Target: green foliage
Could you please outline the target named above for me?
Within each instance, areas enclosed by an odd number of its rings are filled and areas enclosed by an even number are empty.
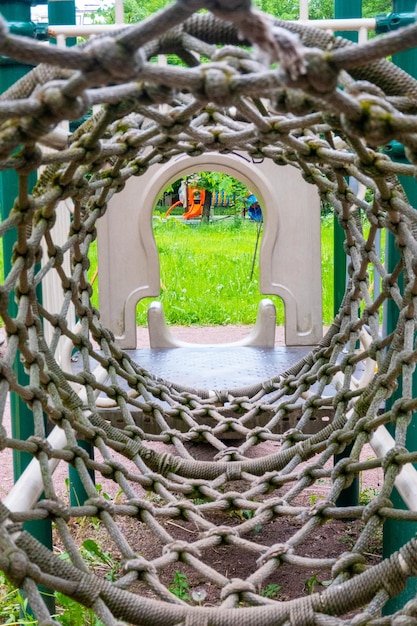
[[[298,2],[294,2],[293,0],[254,0],[253,4],[263,12],[271,14],[280,19],[287,20],[294,20],[298,19],[299,15]]]
[[[244,522],[245,521],[253,518],[256,512],[252,509],[234,509],[230,512],[232,516],[237,518]]]
[[[254,5],[262,11],[273,15],[279,19],[286,20],[295,20],[299,18],[299,3],[291,0],[254,0]],[[334,17],[334,0],[310,0],[309,5],[309,19],[330,19]],[[362,5],[362,17],[374,17],[378,14],[390,13],[392,9],[392,0],[363,0]]]
[[[37,623],[28,611],[28,605],[27,598],[23,597],[19,590],[14,587],[7,579],[3,572],[0,571],[0,622],[1,624],[29,626],[30,625],[36,625]]]
[[[314,506],[313,505],[319,500],[324,498],[324,496],[319,494],[311,494],[309,499],[310,505]]]
[[[235,178],[217,171],[206,171],[204,172],[199,172],[188,177],[189,184],[200,189],[205,189],[213,193],[217,191],[233,196],[238,188],[243,191],[247,191],[245,185]]]
[[[334,17],[334,0],[310,0],[309,5],[309,19],[329,19]]]
[[[330,580],[320,580],[317,574],[313,574],[313,575],[303,581],[304,582],[304,586],[307,593],[309,595],[313,594],[315,592],[315,588],[317,585],[322,586],[328,586],[332,583],[331,582]]]
[[[369,487],[367,488],[362,489],[359,495],[359,504],[363,505],[364,506],[368,505],[371,501],[379,495],[379,491],[373,487]]]
[[[58,612],[55,618],[62,626],[104,626],[102,621],[97,616],[92,609],[85,608],[77,602],[71,599],[59,592],[56,592],[55,595],[58,608]]]
[[[80,553],[84,560],[93,568],[97,571],[101,570],[107,580],[114,581],[120,568],[120,563],[113,557],[111,553],[102,550],[97,543],[97,542],[92,539],[88,539],[83,541],[80,548]],[[69,560],[69,556],[66,552],[61,555],[61,559]]]
[[[163,304],[168,324],[185,325],[251,324],[255,321],[260,296],[258,278],[249,280],[256,239],[256,224],[247,220],[236,220],[232,217],[205,225],[193,226],[172,219],[167,222],[156,222],[154,230],[161,266],[161,294],[159,299]],[[149,303],[149,299],[138,304],[137,321],[139,325],[146,325],[146,313]],[[283,305],[279,298],[276,298],[279,320],[283,320]]]
[[[269,583],[265,588],[260,591],[260,595],[267,598],[272,599],[276,598],[278,596],[280,589],[281,591],[281,586],[275,583]]]
[[[141,21],[171,3],[171,0],[124,0],[123,4],[124,8],[125,23],[136,23]],[[107,23],[111,24],[115,22],[115,12],[114,3],[111,3],[107,0],[101,0],[101,7],[96,11],[90,14],[93,23]]]
[[[190,589],[187,577],[185,574],[178,570],[176,570],[174,576],[173,581],[169,587],[168,586],[169,591],[180,599],[186,602],[191,602]]]
[[[363,17],[374,17],[379,14],[389,14],[392,10],[392,0],[363,0],[363,6],[362,13]]]
[[[171,0],[124,0],[125,23],[136,23],[146,18],[171,3]],[[292,0],[254,0],[253,4],[260,10],[283,20],[297,20],[299,16],[299,3]],[[328,19],[334,17],[334,0],[309,0],[309,19]],[[362,17],[374,17],[379,14],[392,12],[392,0],[363,0],[362,9]],[[101,0],[102,7],[90,15],[94,23],[114,23],[115,19],[114,5],[108,0]]]

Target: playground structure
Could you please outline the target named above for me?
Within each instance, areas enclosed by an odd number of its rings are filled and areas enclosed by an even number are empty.
[[[240,179],[247,186],[253,188],[265,209],[265,228],[259,256],[261,294],[281,296],[286,306],[285,329],[286,344],[292,346],[315,345],[322,337],[321,252],[320,247],[320,202],[318,196],[311,196],[311,188],[296,169],[286,166],[277,171],[270,159],[255,165],[246,153],[222,154],[209,152],[191,158],[185,154],[173,159],[162,168],[157,164],[150,166],[140,178],[133,177],[127,181],[122,192],[114,195],[110,201],[111,208],[98,223],[98,249],[100,314],[103,325],[113,332],[120,346],[126,349],[136,349],[136,305],[139,300],[146,297],[158,297],[160,290],[160,277],[159,258],[152,230],[152,212],[155,201],[163,189],[180,176],[195,171],[217,171]],[[149,320],[150,332],[155,347],[161,346],[158,335],[166,337],[167,333],[161,310],[152,309]],[[295,187],[298,191],[288,212],[288,204],[280,199],[290,196]],[[107,251],[119,246],[119,241],[123,241],[122,251],[113,257]],[[298,241],[302,254],[293,246],[289,245],[291,241]],[[146,202],[137,203],[138,195],[147,198]],[[274,345],[274,336],[267,340],[267,345]],[[298,271],[301,259],[305,268],[303,272]],[[304,223],[305,227],[300,233],[299,223]],[[280,226],[285,220],[285,229]]]
[[[1,22],[0,54],[12,60],[36,63],[36,68],[1,94],[0,131],[5,276],[0,303],[7,341],[1,363],[2,455],[13,451],[18,479],[0,505],[0,567],[15,587],[22,589],[40,626],[56,625],[50,601],[55,590],[93,611],[105,625],[300,626],[412,626],[416,622],[417,514],[414,425],[417,402],[415,379],[417,315],[416,178],[417,81],[384,58],[415,47],[416,24],[358,46],[311,27],[274,20],[253,11],[247,2],[181,0],[138,26],[118,29],[68,50],[50,48],[14,34]],[[260,264],[261,292],[279,294],[286,303],[286,349],[297,348],[293,361],[269,347],[268,357],[276,357],[273,373],[246,384],[242,375],[260,352],[259,345],[194,348],[202,365],[231,355],[243,384],[229,384],[226,376],[212,386],[202,376],[192,388],[175,379],[175,369],[190,346],[137,351],[133,312],[138,300],[159,290],[159,265],[152,230],[152,207],[160,192],[181,175],[211,167],[238,176],[255,193],[265,211]],[[311,310],[311,293],[319,292],[318,197],[331,204],[344,240],[335,246],[345,254],[344,292],[331,326],[322,338],[316,305]],[[100,527],[112,565],[99,572],[80,549],[74,529],[79,519]],[[263,592],[272,584],[285,584],[287,571],[325,575],[329,584],[310,594],[272,598]],[[340,544],[340,551],[310,556],[311,541],[342,521],[361,524],[355,545]],[[368,503],[353,496],[358,479],[378,468],[382,474],[379,490]],[[92,307],[88,254],[98,236],[100,311]],[[188,602],[173,593],[168,573],[186,571],[194,596]],[[376,565],[370,554],[371,539],[383,529],[384,556]],[[177,54],[186,66],[159,66],[151,59],[167,52]],[[69,466],[70,497],[56,481],[57,464]],[[78,118],[100,105],[73,133],[58,124]],[[15,417],[11,434],[7,429],[5,406],[10,391]],[[69,559],[60,559],[48,539],[53,522],[55,539]],[[171,357],[166,373],[146,366]],[[112,487],[108,498],[95,487],[107,479]],[[246,570],[229,570],[238,555]],[[274,185],[286,185],[281,198],[274,193]],[[379,233],[387,243],[386,253],[378,247]],[[78,370],[70,360],[75,350],[79,355]],[[271,528],[269,539],[259,529]]]
[[[183,219],[188,220],[202,217],[204,203],[206,196],[206,190],[202,189],[196,188],[189,184],[187,180],[182,180],[179,190],[179,200],[172,204],[167,211],[165,215],[166,219],[168,217],[174,208],[180,205],[186,208],[186,210],[182,216]],[[215,191],[212,196],[212,206],[228,207],[230,203],[230,198],[225,195],[224,192]]]
[[[176,206],[181,205],[186,208],[186,209],[182,216],[183,219],[187,220],[201,217],[203,209],[206,193],[205,189],[197,189],[188,184],[188,183],[185,179],[181,184],[179,191],[179,200],[170,206],[164,217],[168,217],[171,212]]]

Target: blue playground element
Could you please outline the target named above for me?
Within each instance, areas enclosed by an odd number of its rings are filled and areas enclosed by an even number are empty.
[[[253,193],[252,193],[247,196],[246,201],[247,210],[250,220],[258,222],[262,222],[263,220],[262,210],[256,197]]]

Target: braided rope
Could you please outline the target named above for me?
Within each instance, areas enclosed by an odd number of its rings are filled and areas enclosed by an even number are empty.
[[[403,177],[415,178],[416,149],[415,80],[386,61],[385,55],[414,46],[416,25],[357,47],[314,29],[277,21],[252,10],[248,1],[181,0],[141,24],[100,37],[64,51],[11,35],[1,21],[0,54],[36,64],[35,69],[0,97],[0,158],[2,170],[16,170],[19,182],[16,200],[0,226],[1,236],[16,236],[11,267],[1,287],[0,310],[8,340],[1,363],[0,402],[2,407],[1,450],[25,452],[38,462],[44,499],[16,507],[8,497],[0,506],[0,566],[12,583],[23,590],[40,625],[55,624],[37,587],[41,584],[93,609],[103,623],[203,625],[414,624],[416,608],[414,599],[394,615],[381,617],[381,608],[417,574],[415,538],[389,558],[375,564],[369,547],[386,520],[417,521],[417,511],[394,508],[392,493],[417,460],[407,438],[417,402],[413,392],[416,319],[416,214],[402,188]],[[326,202],[330,202],[345,233],[349,280],[342,305],[323,341],[299,363],[262,384],[231,390],[186,389],[151,374],[119,348],[92,305],[88,253],[110,199],[133,177],[178,155],[237,150],[298,168]],[[362,528],[350,550],[331,555],[309,556],[311,543],[332,532],[341,521],[356,521]],[[13,391],[33,414],[34,436],[24,440],[7,432],[5,404],[8,391]],[[379,493],[367,504],[336,506],[340,495],[358,475],[365,476],[379,470]],[[333,582],[315,593],[286,600],[285,573],[290,567],[306,577],[319,571]],[[80,549],[76,526],[84,518],[92,535],[105,538],[109,556],[100,574]],[[51,470],[59,462],[76,467],[88,498],[74,507]],[[24,522],[40,519],[54,521],[55,554],[21,529]],[[54,273],[62,287],[62,310],[51,311],[37,298],[37,286]],[[55,150],[46,147],[60,122],[79,119],[95,105],[102,106]],[[63,200],[70,198],[74,206],[67,242],[58,245],[53,228]],[[61,369],[57,348],[63,338],[79,351],[82,367],[78,373]],[[186,572],[196,596],[187,603],[168,590],[175,569]],[[378,234],[395,241],[399,259],[389,268],[376,244]],[[231,569],[236,556],[253,565],[250,576],[219,567],[215,556],[220,549]],[[117,428],[95,405],[98,393],[118,407]],[[394,139],[404,144],[407,158],[396,163],[383,148]],[[161,67],[151,61],[157,53],[176,53],[184,65]],[[380,322],[388,305],[399,319],[391,333],[383,334]],[[261,591],[279,580],[283,596],[271,600]],[[381,448],[379,441],[385,425],[395,425],[388,447]],[[95,488],[91,471],[107,482],[110,499]],[[20,358],[28,374],[28,383],[17,378],[12,364]],[[311,433],[311,422],[320,412],[328,418],[321,429]],[[348,182],[357,179],[369,190],[364,200]],[[29,175],[43,166],[37,184],[30,190]],[[92,444],[97,454],[90,459],[79,440]],[[138,412],[150,424],[145,433],[134,418]],[[76,330],[68,323],[71,305],[79,321]],[[52,340],[45,340],[43,324],[52,326]],[[199,602],[201,589],[210,593],[209,603]],[[289,417],[297,415],[292,429],[285,428]],[[193,14],[204,6],[214,14]],[[58,549],[68,554],[68,561],[58,557]],[[346,454],[334,465],[333,455]],[[369,459],[369,442],[376,450]]]

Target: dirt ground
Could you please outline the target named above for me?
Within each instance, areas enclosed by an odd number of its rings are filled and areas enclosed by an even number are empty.
[[[256,592],[275,600],[287,601],[325,590],[331,579],[331,570],[301,567],[293,564],[284,563],[263,582],[261,587],[256,587]],[[326,523],[312,534],[295,552],[301,556],[313,559],[335,558],[347,552],[352,548],[360,534],[362,526],[360,522],[335,520]],[[198,605],[201,597],[203,606],[215,606],[220,604],[222,588],[206,578],[193,567],[184,563],[174,562],[164,567],[158,574],[160,582],[167,588],[179,588],[175,581],[179,571],[184,575],[186,582],[184,592],[188,597],[184,598],[190,605]],[[204,564],[229,579],[248,580],[256,571],[259,554],[244,551],[238,546],[220,544],[203,552],[199,557]],[[149,561],[160,558],[164,546],[146,524],[126,518],[117,523],[128,543],[137,547],[139,555]],[[265,546],[275,546],[286,541],[298,531],[304,522],[291,517],[280,517],[279,519],[259,527],[244,536],[245,540]],[[178,519],[159,522],[175,541],[191,543],[198,541],[200,533],[193,523]],[[112,550],[108,536],[90,526],[80,534],[80,543],[86,538],[93,538],[103,551],[110,551],[113,555],[113,564],[118,562],[117,550]],[[382,533],[377,533],[368,547],[366,555],[366,563],[369,567],[381,561]],[[240,521],[234,518],[234,514],[217,512],[205,518],[220,526],[232,526]],[[142,596],[157,599],[157,595],[143,582],[136,582],[130,590]],[[102,575],[109,576],[109,567],[103,564]],[[96,573],[100,575],[100,564],[95,566]],[[116,579],[118,573],[116,568],[114,571]]]
[[[313,591],[323,590],[330,575],[330,571],[301,568],[284,564],[266,582],[262,591],[274,599],[286,600],[302,596]],[[301,544],[300,552],[303,556],[332,558],[346,551],[353,546],[362,529],[359,521],[333,521],[326,523],[312,534],[306,543]],[[243,553],[237,546],[219,545],[204,553],[204,562],[228,578],[247,579],[256,569],[257,554],[249,555],[247,551]],[[185,564],[171,563],[160,576],[161,581],[167,588],[171,585],[178,571],[184,572],[189,588],[184,591],[191,597],[188,601],[192,604],[198,603],[199,593],[204,595],[204,605],[215,605],[219,603],[221,590],[218,586],[203,580],[196,570]],[[202,343],[221,343],[242,338],[250,332],[251,328],[243,326],[206,327],[180,327],[170,329],[179,338],[186,341]],[[162,547],[146,524],[126,518],[118,524],[130,545],[138,546],[141,555],[150,561],[161,554]],[[268,546],[287,541],[305,523],[295,518],[285,517],[251,531],[246,538],[250,541]],[[195,541],[199,532],[193,524],[185,520],[166,520],[162,524],[173,538],[180,541]],[[84,529],[77,527],[77,522],[72,520],[72,525],[80,543],[87,538],[93,538],[105,552],[108,540],[102,529],[87,525]],[[2,452],[2,478],[0,486],[0,497],[4,497],[13,486],[12,456],[8,449]],[[242,514],[228,511],[211,514],[211,521],[218,526],[232,526],[244,521],[235,517]],[[381,536],[375,536],[375,541],[369,547],[368,564],[379,562],[381,549]],[[381,479],[380,472],[376,470],[365,477],[361,489],[378,489]],[[61,485],[63,493],[67,469],[62,463],[54,475],[54,482]],[[305,500],[321,497],[317,484],[310,490],[304,490],[301,505],[310,504]],[[138,328],[138,346],[146,348],[149,344],[146,329]],[[103,479],[103,491],[115,497],[115,484]],[[152,591],[142,583],[137,583],[137,592],[152,597]],[[275,441],[265,445],[267,449],[258,451],[263,454],[274,451]],[[277,345],[284,342],[283,328],[277,331]],[[10,416],[7,409],[4,424],[10,433]],[[374,455],[370,448],[363,452],[367,458]]]

